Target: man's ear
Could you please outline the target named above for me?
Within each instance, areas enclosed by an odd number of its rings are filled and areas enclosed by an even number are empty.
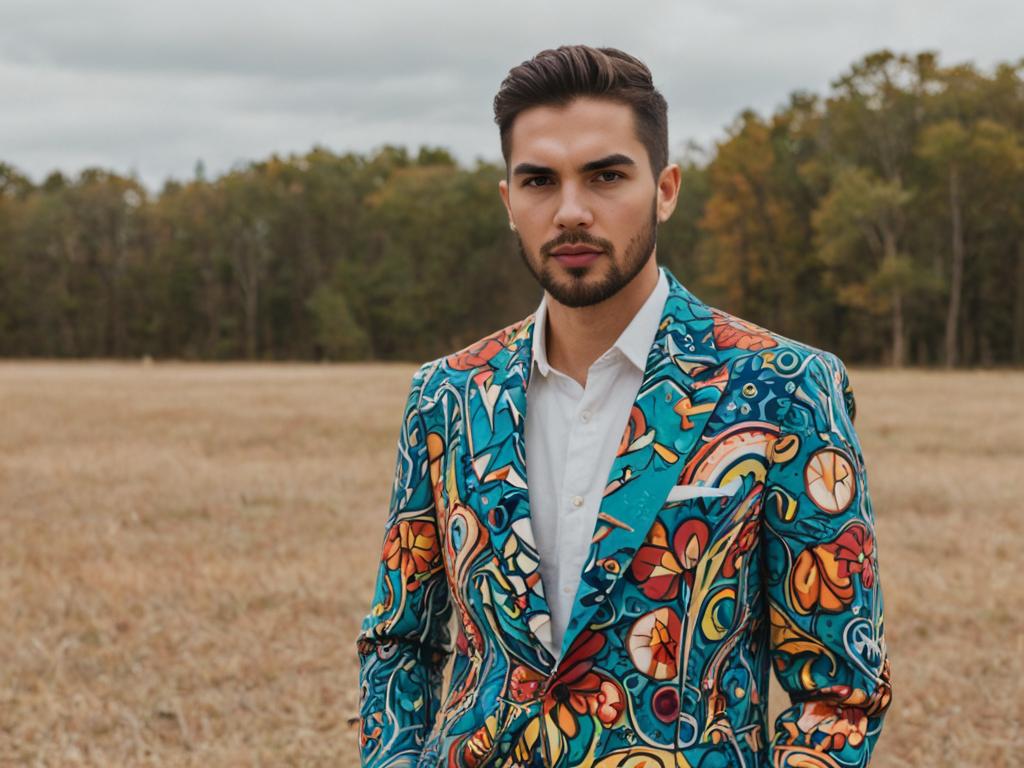
[[[509,219],[510,225],[513,223],[513,219],[510,205],[508,184],[506,179],[501,179],[498,183],[499,193],[505,206]]]
[[[681,183],[681,172],[678,164],[673,163],[666,166],[659,175],[657,194],[657,213],[659,222],[663,223],[669,219],[675,208],[678,201],[678,195]]]

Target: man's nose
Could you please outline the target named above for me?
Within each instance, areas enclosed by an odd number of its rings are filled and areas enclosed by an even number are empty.
[[[572,229],[580,227],[589,227],[593,221],[593,215],[585,192],[577,183],[567,182],[562,187],[558,208],[555,215],[554,222],[560,229]]]

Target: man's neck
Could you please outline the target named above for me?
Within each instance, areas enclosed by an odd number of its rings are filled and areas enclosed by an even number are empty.
[[[613,296],[595,305],[576,308],[563,306],[546,294],[547,326],[545,330],[545,348],[549,365],[566,374],[585,387],[587,374],[592,363],[612,346],[654,290],[660,274],[653,255],[642,270],[625,286]]]

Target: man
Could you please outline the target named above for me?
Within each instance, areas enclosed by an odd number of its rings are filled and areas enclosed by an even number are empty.
[[[844,364],[835,354],[794,341],[703,303],[656,261],[656,227],[674,212],[680,181],[679,167],[667,162],[666,106],[643,63],[615,49],[566,46],[544,52],[510,71],[494,102],[508,174],[498,185],[526,265],[545,291],[537,311],[459,351],[426,363],[413,376],[398,441],[398,459],[373,603],[359,633],[361,758],[364,766],[660,766],[866,766],[891,699],[874,523],[863,456],[853,425],[855,403]],[[766,715],[770,663],[792,702],[768,734]],[[453,651],[449,683],[442,693],[443,669]],[[454,617],[458,632],[452,644],[448,623]]]

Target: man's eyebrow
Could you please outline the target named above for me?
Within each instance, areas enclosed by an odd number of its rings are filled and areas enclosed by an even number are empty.
[[[626,165],[635,166],[636,162],[627,155],[620,153],[614,153],[603,158],[587,162],[578,169],[581,174],[617,165]],[[552,175],[556,173],[552,168],[524,162],[517,165],[512,175],[537,174]]]

